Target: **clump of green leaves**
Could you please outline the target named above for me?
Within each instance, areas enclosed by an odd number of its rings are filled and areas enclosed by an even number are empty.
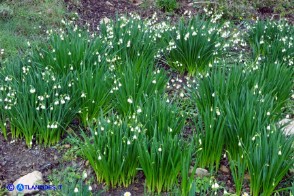
[[[274,109],[273,101],[271,97],[265,96],[260,99],[258,95],[254,95],[249,89],[244,88],[239,92],[233,92],[230,98],[231,99],[226,102],[224,107],[225,113],[227,117],[227,126],[229,127],[226,132],[227,136],[227,147],[230,152],[234,158],[243,151],[239,147],[241,142],[247,147],[251,143],[251,139],[254,138],[254,135],[258,134],[262,128],[266,127],[269,123],[273,121]],[[256,107],[252,107],[253,104]]]
[[[146,185],[149,192],[156,192],[160,193],[163,191],[170,191],[177,183],[179,173],[181,170],[181,164],[182,156],[186,156],[186,153],[192,153],[188,149],[186,143],[177,136],[173,136],[169,134],[164,137],[158,138],[155,131],[154,137],[150,140],[145,137],[141,138],[141,145],[138,146],[138,158],[142,169],[146,177]]]
[[[156,3],[157,7],[158,7],[164,11],[167,12],[172,12],[176,10],[179,6],[179,2],[178,4],[177,0],[156,0]]]
[[[142,111],[138,113],[138,117],[139,121],[143,124],[146,130],[146,134],[150,140],[155,135],[154,131],[157,131],[157,135],[163,137],[169,134],[172,135],[177,135],[181,134],[185,124],[185,118],[179,113],[181,112],[175,103],[168,103],[162,96],[158,95],[157,96],[151,97],[145,102],[144,102],[140,108]]]
[[[218,24],[214,21],[204,20],[198,16],[192,18],[187,21],[183,20],[184,19],[180,20],[176,28],[175,28],[170,32],[169,37],[165,39],[169,42],[167,47],[165,56],[169,65],[170,66],[175,69],[182,73],[188,72],[188,74],[193,75],[197,73],[202,72],[208,68],[215,60],[223,55],[226,47],[223,47],[226,35],[221,33],[222,28],[225,28],[220,24]]]
[[[5,139],[7,139],[7,132],[6,123],[6,119],[3,113],[2,115],[1,113],[0,118],[0,130]]]
[[[248,35],[248,40],[251,47],[252,48],[253,58],[263,57],[269,62],[276,62],[283,63],[287,64],[291,66],[294,62],[294,47],[292,37],[288,35],[294,34],[294,27],[283,20],[279,21],[258,21],[252,26],[248,26],[249,30]]]
[[[229,162],[231,173],[232,176],[235,184],[235,188],[236,192],[237,195],[241,195],[242,191],[243,183],[245,175],[245,172],[247,168],[247,160],[244,154],[243,154],[240,156],[235,157],[235,159],[232,159],[232,158],[229,152],[228,151],[229,157]]]
[[[98,118],[96,127],[90,128],[90,135],[89,137],[85,131],[81,133],[82,138],[77,141],[81,150],[83,157],[87,159],[95,172],[98,182],[104,182],[108,187],[127,186],[132,183],[137,172],[138,162],[137,155],[138,139],[141,129],[131,129],[132,124],[125,120],[119,118],[112,114],[112,116],[108,118]]]
[[[140,16],[134,15],[129,16],[131,17],[124,16],[117,18],[116,17],[116,21],[110,21],[106,23],[105,22],[101,23],[99,28],[101,33],[100,35],[102,40],[104,44],[110,48],[109,53],[117,56],[117,59],[121,59],[123,62],[128,61],[133,62],[152,63],[154,62],[154,57],[158,51],[159,45],[158,47],[157,40],[159,39],[156,35],[154,30],[153,30],[152,26],[155,21],[147,20],[141,20]],[[110,59],[108,60],[112,62],[114,60]]]
[[[203,168],[208,166],[211,170],[218,170],[222,154],[225,140],[225,120],[224,116],[220,112],[218,108],[211,109],[213,108],[206,107],[204,110],[199,111],[200,116],[201,114],[201,119],[199,119],[198,124],[198,130],[201,130],[201,134],[198,141],[197,140],[200,149],[198,153],[199,165]],[[217,145],[217,149],[215,148]]]
[[[48,178],[50,182],[51,183],[56,186],[56,190],[49,191],[49,193],[53,195],[60,196],[66,195],[73,196],[78,194],[83,195],[88,195],[92,196],[93,194],[93,189],[91,185],[93,182],[93,178],[89,178],[85,170],[82,174],[78,169],[79,168],[71,167],[66,167],[66,168],[62,170],[58,169],[54,169],[52,173]],[[94,194],[96,195],[96,194],[100,195],[102,191],[99,192]]]
[[[280,116],[281,110],[289,98],[292,87],[292,75],[293,73],[291,69],[279,64],[265,64],[252,67],[238,67],[236,66],[230,69],[215,68],[211,74],[206,77],[203,77],[199,82],[198,90],[199,94],[196,100],[199,100],[197,106],[200,116],[206,108],[212,112],[218,110],[217,113],[225,116],[226,125],[225,138],[226,147],[230,152],[232,157],[237,156],[242,150],[239,146],[240,141],[244,143],[245,147],[249,145],[251,138],[261,130],[266,127],[272,122],[278,120]]]
[[[181,174],[180,178],[181,182],[180,189],[181,187],[181,194],[184,195],[194,195],[196,191],[195,182],[195,175],[198,163],[198,157],[195,159],[193,151],[195,151],[195,142],[192,140],[194,139],[192,136],[191,140],[189,137],[188,141],[193,145],[189,145],[186,150],[187,151],[183,157],[182,155],[181,164],[181,170],[180,174]],[[192,167],[192,162],[194,165],[194,167]]]
[[[219,68],[212,70],[211,75],[201,76],[202,77],[193,88],[190,93],[192,99],[194,103],[197,108],[197,118],[194,119],[197,128],[200,132],[200,137],[196,140],[201,150],[197,153],[199,158],[199,163],[201,167],[209,167],[211,171],[215,168],[218,169],[226,139],[226,116],[222,107],[223,101],[222,99],[227,96],[221,93],[229,93],[236,86],[225,81],[225,77],[223,77],[226,72]],[[218,146],[217,151],[215,146]]]
[[[114,102],[114,108],[121,114],[125,116],[135,113],[142,104],[148,99],[153,96],[157,95],[161,95],[164,93],[165,87],[167,80],[166,74],[161,70],[156,70],[152,65],[148,63],[130,62],[126,62],[121,69],[117,71],[116,78],[114,79],[115,85],[113,90]]]
[[[205,195],[212,193],[216,194],[217,192],[220,187],[216,181],[213,177],[197,177],[194,181],[192,185],[191,191],[192,189],[193,191],[194,192],[190,191],[189,196],[196,195],[198,196]]]
[[[8,118],[10,123],[12,137],[15,138],[24,137],[28,146],[31,146],[34,138],[38,143],[46,145],[51,145],[58,142],[68,124],[69,124],[77,112],[77,109],[73,107],[74,101],[70,100],[75,96],[67,85],[70,80],[70,74],[66,77],[62,78],[52,72],[52,70],[47,67],[43,69],[42,68],[33,66],[28,63],[19,61],[15,64],[9,65],[4,68],[1,73],[1,80],[4,82],[1,85],[1,98],[0,106],[4,116]]]
[[[230,164],[234,180],[236,184],[236,191],[241,194],[242,188],[242,184],[244,177],[244,173],[249,166],[246,156],[243,152],[249,152],[254,151],[251,146],[253,142],[263,134],[275,138],[279,137],[284,138],[281,136],[268,134],[271,129],[271,124],[278,122],[281,117],[281,113],[282,109],[289,100],[291,91],[293,87],[293,70],[286,65],[277,63],[270,63],[266,64],[258,62],[252,65],[243,67],[239,66],[235,66],[229,69],[220,67],[213,68],[210,74],[203,76],[199,81],[197,86],[197,92],[193,90],[191,93],[195,100],[199,115],[198,119],[196,119],[199,124],[199,131],[203,126],[205,130],[200,143],[203,143],[203,153],[209,153],[208,159],[201,157],[201,152],[199,152],[200,158],[199,162],[204,166],[218,166],[218,161],[213,161],[209,162],[209,158],[213,157],[212,154],[220,158],[223,147],[228,151],[230,158]],[[273,176],[273,171],[265,170],[269,173],[258,174],[259,176],[251,186],[259,188],[264,181],[270,182],[268,179],[278,178]],[[211,145],[204,146],[206,138],[208,142],[213,141],[222,148],[219,152],[214,149],[209,151]],[[265,165],[262,161],[260,168],[254,170],[255,174]],[[286,160],[291,156],[287,154],[287,158],[282,158],[281,162]],[[260,194],[262,189],[258,188],[256,195]],[[262,149],[271,147],[263,147],[259,153],[262,153]],[[221,124],[214,130],[215,125]],[[267,130],[268,135],[262,131]],[[251,164],[251,169],[256,167]],[[285,176],[284,170],[281,175]],[[267,184],[262,187],[273,185]],[[256,157],[262,156],[259,154]],[[269,154],[267,152],[264,156]],[[259,159],[256,163],[261,161]],[[269,144],[268,146],[274,147]]]
[[[38,48],[34,48],[32,54],[32,62],[40,66],[47,66],[51,68],[54,72],[60,75],[62,74],[66,74],[70,71],[79,71],[79,72],[85,68],[85,66],[92,68],[101,63],[102,61],[105,62],[105,58],[101,57],[102,53],[106,53],[107,46],[106,48],[99,38],[91,36],[87,31],[68,25],[66,31],[56,32],[49,32],[49,38],[48,42],[42,45]]]
[[[76,72],[74,74],[76,79],[73,83],[73,87],[74,91],[80,93],[79,97],[80,97],[76,103],[76,107],[79,107],[80,109],[79,115],[81,119],[83,124],[86,125],[90,124],[93,120],[95,121],[101,114],[106,114],[112,107],[111,103],[111,99],[110,92],[113,85],[113,81],[111,75],[107,69],[105,65],[98,64],[96,68],[87,68],[80,72],[82,73]]]
[[[294,136],[285,136],[281,129],[271,126],[270,130],[265,130],[261,131],[261,133],[257,135],[255,139],[251,144],[247,153],[248,163],[248,170],[251,178],[250,181],[250,189],[251,195],[255,196],[260,195],[272,195],[274,192],[276,187],[286,174],[293,165],[294,163],[293,157],[294,153],[293,146]]]
[[[256,63],[251,70],[248,70],[250,73],[246,76],[247,80],[248,86],[255,91],[254,94],[261,96],[263,102],[265,97],[269,96],[272,100],[274,105],[275,120],[277,120],[282,112],[284,107],[288,103],[291,96],[291,91],[293,88],[293,82],[294,70],[286,64],[279,63],[265,62],[260,64]]]
[[[8,193],[7,189],[5,188],[0,188],[0,191],[1,195],[4,195]]]

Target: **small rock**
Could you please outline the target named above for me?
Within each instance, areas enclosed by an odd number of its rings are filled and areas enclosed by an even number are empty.
[[[201,168],[197,168],[196,171],[195,175],[198,177],[201,177],[210,176],[209,172],[205,169]]]
[[[89,161],[88,160],[85,162],[85,166],[88,166],[89,165]]]
[[[229,173],[229,170],[226,166],[222,165],[221,164],[220,171],[221,171],[225,173]]]
[[[209,172],[205,169],[201,168],[196,168],[195,175],[197,177],[199,177],[210,176]],[[191,166],[189,172],[190,175],[193,171],[194,167]]]
[[[285,125],[287,126],[283,127],[283,130],[286,135],[293,135],[294,133],[294,120],[288,119],[284,119],[280,121],[279,124],[283,126]]]
[[[22,184],[23,186],[28,185],[29,185],[30,188],[32,185],[36,185],[43,184],[43,180],[42,173],[38,171],[33,171],[33,172],[26,175],[18,179],[13,183],[14,187],[15,188],[13,192],[10,192],[10,194],[11,196],[15,196],[18,195],[19,192],[16,189],[16,188],[18,184]],[[23,194],[30,194],[40,191],[38,190],[28,190],[25,188],[20,192]]]
[[[108,1],[107,1],[104,3],[108,6],[113,6],[113,4]]]
[[[192,1],[191,3],[187,4],[188,6],[192,7],[194,4]]]
[[[65,143],[64,148],[70,148],[72,146],[70,144],[66,144]]]
[[[132,3],[135,5],[139,5],[143,3],[143,1],[139,0],[132,0]]]
[[[105,17],[99,21],[101,22],[99,23],[105,23],[106,24],[110,22],[110,19],[106,17]]]

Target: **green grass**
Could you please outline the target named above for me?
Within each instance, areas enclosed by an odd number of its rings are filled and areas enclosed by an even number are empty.
[[[0,13],[0,48],[4,49],[5,51],[3,59],[12,56],[16,55],[20,53],[24,53],[25,49],[28,47],[27,42],[29,41],[33,45],[39,43],[45,39],[45,30],[61,26],[61,20],[66,16],[65,7],[63,1],[55,0],[21,0],[23,1],[13,0],[9,1],[5,0],[0,2],[0,12],[2,7],[8,7],[13,12],[9,18],[5,17]],[[1,55],[0,58],[1,61]]]

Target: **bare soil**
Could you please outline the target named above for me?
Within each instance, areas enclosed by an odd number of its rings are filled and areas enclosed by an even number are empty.
[[[0,187],[5,187],[7,184],[12,183],[20,177],[36,170],[42,172],[44,176],[47,176],[52,168],[59,166],[59,161],[63,155],[54,147],[47,147],[35,146],[30,149],[26,146],[25,142],[19,140],[17,141],[9,139],[8,141],[4,139],[3,135],[0,133]]]

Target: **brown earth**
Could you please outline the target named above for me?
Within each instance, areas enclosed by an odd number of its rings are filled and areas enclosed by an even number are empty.
[[[4,187],[8,184],[13,182],[22,176],[34,171],[35,170],[42,172],[44,176],[47,176],[50,172],[51,169],[57,166],[62,155],[58,151],[55,147],[49,147],[45,148],[40,146],[35,146],[30,149],[26,146],[25,142],[19,140],[17,141],[9,139],[8,141],[4,139],[3,135],[0,133],[0,159],[1,157],[0,166],[0,187]]]

